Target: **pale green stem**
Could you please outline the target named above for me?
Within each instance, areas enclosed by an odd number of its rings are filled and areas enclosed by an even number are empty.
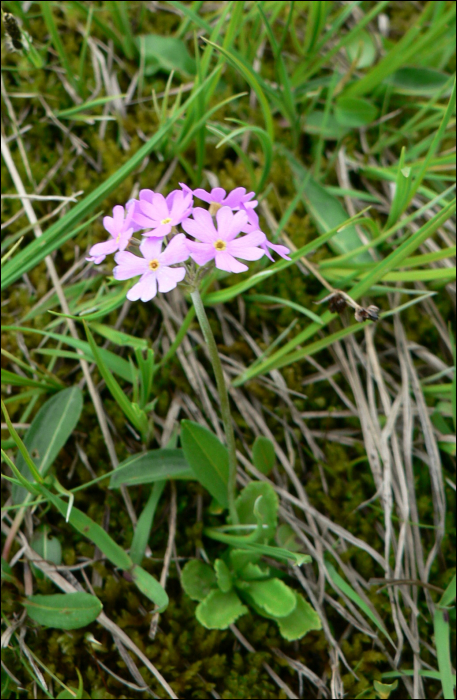
[[[191,291],[191,296],[199,323],[208,349],[216,381],[220,402],[222,419],[223,421],[229,458],[228,503],[229,501],[229,510],[232,524],[238,524],[238,518],[235,506],[237,465],[235,440],[227,390],[225,382],[221,363],[214,336],[212,332],[202,299],[198,290]]]

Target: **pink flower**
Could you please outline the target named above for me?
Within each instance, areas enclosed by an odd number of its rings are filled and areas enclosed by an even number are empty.
[[[192,196],[191,192],[184,192],[180,190],[176,190],[170,193],[166,198],[161,194],[152,192],[152,190],[142,190],[140,193],[140,199],[135,202],[133,217],[134,222],[141,228],[146,229],[152,229],[145,232],[143,236],[162,238],[170,233],[173,227],[179,224],[190,215],[192,208]]]
[[[263,243],[265,236],[261,231],[254,231],[246,236],[235,239],[247,224],[247,214],[243,210],[234,214],[229,206],[223,206],[216,212],[217,228],[216,230],[210,213],[205,209],[197,207],[193,209],[193,219],[187,219],[181,223],[186,232],[199,241],[187,241],[187,246],[192,259],[200,266],[204,265],[214,258],[217,269],[238,273],[248,270],[247,266],[235,259],[259,260],[265,252],[257,246]]]
[[[157,293],[157,288],[162,293],[168,292],[176,287],[178,283],[184,279],[186,272],[184,267],[173,268],[169,266],[188,260],[189,255],[184,234],[175,235],[162,253],[161,251],[163,239],[153,238],[144,238],[140,246],[140,251],[143,257],[136,256],[129,252],[118,252],[115,257],[116,266],[112,272],[116,280],[125,280],[140,275],[140,280],[127,292],[127,298],[132,301],[140,299],[144,302],[151,300]]]
[[[139,227],[132,221],[133,207],[128,205],[126,208],[127,212],[124,219],[124,206],[116,205],[113,209],[113,217],[106,216],[103,220],[103,226],[110,234],[112,238],[106,241],[98,243],[90,248],[89,256],[85,259],[98,265],[104,260],[107,255],[114,253],[119,250],[125,250],[129,243],[133,233],[139,230]]]
[[[269,248],[285,259],[291,260],[288,254],[290,253],[290,249],[283,245],[271,243],[266,237],[260,245],[267,257],[272,261],[275,261],[268,249]],[[251,209],[246,212],[249,220],[245,227],[241,231],[249,234],[259,230],[259,219],[257,213]]]
[[[212,189],[211,192],[199,188],[193,191],[193,195],[210,204],[218,204],[221,206],[228,206],[233,209],[240,209],[247,205],[247,208],[252,208],[258,205],[256,200],[250,202],[255,195],[255,192],[246,193],[246,189],[244,187],[240,187],[233,190],[226,196],[226,191],[222,188],[218,187]],[[191,191],[187,186],[180,183],[184,191]]]

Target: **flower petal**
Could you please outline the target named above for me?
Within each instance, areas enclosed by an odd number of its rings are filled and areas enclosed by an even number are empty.
[[[253,248],[265,242],[266,240],[265,234],[259,230],[257,230],[235,240],[229,241],[227,243],[227,248],[232,255],[236,255],[237,257],[241,257],[244,250]],[[257,258],[248,258],[251,259],[259,259]]]
[[[116,253],[115,257],[115,261],[117,264],[113,271],[113,275],[115,279],[122,280],[129,279],[136,276],[144,274],[148,269],[148,261],[143,258],[138,257],[126,251]]]
[[[188,218],[182,221],[182,227],[186,232],[199,240],[207,243],[211,243],[217,240],[218,234],[214,226],[212,218],[208,211],[199,207],[197,207],[192,210],[193,219]]]
[[[113,217],[107,216],[106,215],[103,219],[103,226],[107,232],[108,231],[115,238],[118,234],[116,222],[114,221]]]
[[[277,244],[273,244],[269,241],[267,239],[266,244],[266,245],[283,258],[287,260],[291,260],[290,256],[288,254],[290,253],[290,249],[287,247],[283,245]]]
[[[162,247],[163,238],[147,237],[144,236],[139,248],[141,253],[147,261],[149,261],[158,258],[161,253]]]
[[[172,239],[161,255],[159,257],[160,264],[166,266],[186,261],[189,257],[189,251],[187,245],[187,240],[184,234],[177,234]],[[160,289],[160,283],[159,285],[159,291]]]
[[[243,187],[238,187],[231,191],[227,196],[224,201],[224,205],[226,205],[232,208],[238,207],[241,203],[246,192],[246,189]]]
[[[197,265],[202,266],[204,265],[214,258],[216,253],[214,246],[210,243],[203,243],[190,241],[188,240],[186,244],[190,254],[190,257],[194,260]]]
[[[228,272],[237,273],[243,272],[249,270],[248,266],[241,263],[226,251],[222,252],[216,252],[215,259],[215,264],[218,269],[224,270]]]
[[[157,295],[157,286],[156,273],[152,271],[149,271],[142,276],[138,283],[135,284],[127,293],[127,298],[132,301],[140,299],[145,303]]]
[[[245,211],[238,211],[235,215],[229,207],[224,206],[216,212],[216,217],[218,224],[218,233],[219,237],[226,241],[233,240],[242,230],[247,223],[247,215]]]
[[[179,282],[183,280],[186,274],[186,271],[184,267],[173,268],[165,266],[160,266],[156,273],[159,291],[165,293],[175,288]]]
[[[117,251],[119,247],[118,242],[113,238],[106,241],[98,243],[92,246],[88,254],[91,256],[97,257],[101,255],[105,256],[113,253]]]
[[[164,196],[159,193],[155,193],[153,197],[154,217],[158,222],[164,219],[169,218],[169,210]]]
[[[142,200],[149,202],[152,204],[152,199],[155,193],[150,189],[141,189],[139,193],[139,199]]]

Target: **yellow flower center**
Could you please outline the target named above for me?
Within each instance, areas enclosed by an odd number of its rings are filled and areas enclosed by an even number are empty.
[[[214,243],[215,250],[220,251],[220,252],[226,250],[227,245],[226,242],[220,239]]]
[[[171,222],[171,218],[166,218],[162,220],[161,219],[161,224],[169,224]]]
[[[159,268],[159,261],[156,259],[149,261],[149,268],[150,270],[155,271]]]
[[[116,239],[116,243],[119,243],[121,236],[121,234],[119,234]]]

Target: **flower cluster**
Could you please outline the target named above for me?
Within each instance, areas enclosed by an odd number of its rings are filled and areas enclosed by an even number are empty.
[[[259,227],[259,219],[255,209],[257,205],[253,192],[247,193],[245,188],[237,188],[227,194],[224,189],[217,187],[209,192],[199,188],[193,191],[186,184],[181,184],[182,189],[171,192],[167,197],[148,189],[140,190],[139,199],[130,200],[125,207],[117,205],[113,208],[113,217],[105,216],[102,224],[111,236],[107,241],[93,245],[86,260],[99,264],[110,254],[115,253],[116,266],[113,271],[114,278],[124,280],[139,276],[139,281],[127,292],[127,299],[149,301],[159,292],[167,292],[175,288],[186,276],[188,269],[178,263],[185,263],[189,258],[200,268],[213,261],[218,269],[233,273],[244,272],[249,268],[239,260],[254,261],[265,255],[272,261],[271,249],[283,258],[288,259],[289,250],[286,246],[271,244]],[[142,240],[139,246],[141,257],[126,250],[129,245],[138,242],[132,236],[138,231],[142,231]],[[209,205],[208,210],[194,205],[194,196]],[[189,237],[177,229],[179,225]]]

